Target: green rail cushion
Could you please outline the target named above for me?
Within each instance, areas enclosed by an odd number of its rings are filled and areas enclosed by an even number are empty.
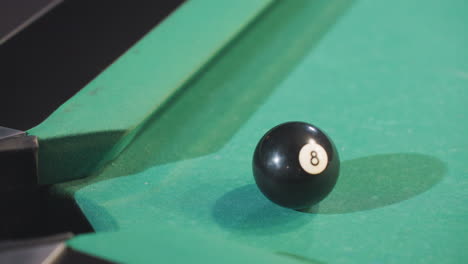
[[[319,1],[306,2],[302,1],[281,1],[273,5],[227,47],[193,80],[187,83],[183,91],[153,118],[147,120],[146,125],[137,138],[145,138],[141,140],[136,139],[125,149],[125,155],[120,155],[115,162],[124,166],[109,167],[105,169],[105,173],[95,173],[100,177],[89,177],[84,180],[87,184],[110,177],[124,176],[160,164],[195,158],[218,151],[233,137],[279,83],[283,81],[317,42],[349,5],[349,1],[339,1],[335,2]],[[70,187],[67,191],[72,192]]]
[[[151,230],[138,230],[82,235],[76,237],[67,242],[70,247],[87,253],[93,255],[122,263],[231,263],[235,264],[244,263],[250,263],[254,264],[263,263],[273,263],[296,264],[302,263],[319,264],[323,262],[312,259],[307,259],[297,256],[280,252],[271,252],[247,247],[211,237],[209,234],[199,234],[182,228],[178,229],[164,227],[160,228],[156,222]]]
[[[119,153],[131,140],[145,120],[155,113],[165,102],[244,28],[265,8],[270,4],[271,0],[239,1],[190,1],[184,4],[180,8],[129,50],[107,69],[58,109],[42,123],[28,132],[38,137],[40,141],[39,157],[40,161],[40,183],[55,183],[84,176],[97,166],[98,161],[105,162]]]

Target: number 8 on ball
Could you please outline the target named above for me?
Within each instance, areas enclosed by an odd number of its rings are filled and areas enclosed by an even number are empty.
[[[310,142],[302,147],[299,153],[299,162],[303,170],[310,174],[314,175],[318,174],[322,172],[326,169],[328,162],[328,155],[323,147],[311,139]]]

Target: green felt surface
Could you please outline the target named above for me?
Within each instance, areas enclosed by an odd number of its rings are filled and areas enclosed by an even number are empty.
[[[105,256],[111,260],[127,263],[191,263],[195,262],[204,263],[274,263],[280,261],[280,263],[291,264],[309,263],[310,264],[322,264],[322,262],[312,259],[279,251],[277,253],[245,246],[223,240],[206,233],[200,234],[181,228],[173,229],[162,226],[155,225],[149,233],[148,230],[136,230],[106,233],[101,233],[90,235],[82,235],[72,240],[69,244],[76,248],[87,248],[91,242],[93,245],[93,251]],[[125,250],[116,250],[116,248],[125,248]]]
[[[466,32],[468,4],[464,1],[381,1],[362,0],[358,1],[278,1],[269,7],[252,23],[184,84],[182,89],[144,123],[139,132],[119,156],[87,178],[54,186],[57,192],[75,199],[97,232],[110,232],[79,237],[69,242],[72,247],[107,258],[128,262],[152,262],[173,256],[180,262],[206,262],[214,255],[240,264],[244,259],[265,258],[271,263],[284,263],[285,259],[307,263],[462,263],[468,261],[468,208],[468,166],[467,111],[468,93],[468,36]],[[311,212],[299,212],[279,207],[269,202],[255,187],[251,169],[251,159],[254,147],[261,136],[274,125],[289,120],[308,121],[318,126],[334,139],[342,160],[342,172],[334,192]],[[145,93],[154,87],[141,85],[138,92]],[[140,49],[141,54],[153,48],[146,46]],[[151,82],[153,77],[149,75],[141,83]]]

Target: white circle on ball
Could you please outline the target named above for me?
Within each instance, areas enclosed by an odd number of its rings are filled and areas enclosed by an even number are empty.
[[[323,147],[315,142],[316,141],[311,140],[310,142],[302,147],[299,153],[299,162],[301,166],[307,173],[315,175],[321,173],[326,169],[328,162],[328,157],[327,153]]]

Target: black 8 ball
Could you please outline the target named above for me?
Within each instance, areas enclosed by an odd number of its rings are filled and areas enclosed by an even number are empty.
[[[263,194],[274,203],[286,207],[299,210],[309,208],[323,199],[329,194],[335,185],[339,174],[340,163],[338,153],[333,143],[324,132],[310,124],[302,122],[287,122],[274,127],[263,136],[256,147],[253,158],[253,172],[256,183]]]

